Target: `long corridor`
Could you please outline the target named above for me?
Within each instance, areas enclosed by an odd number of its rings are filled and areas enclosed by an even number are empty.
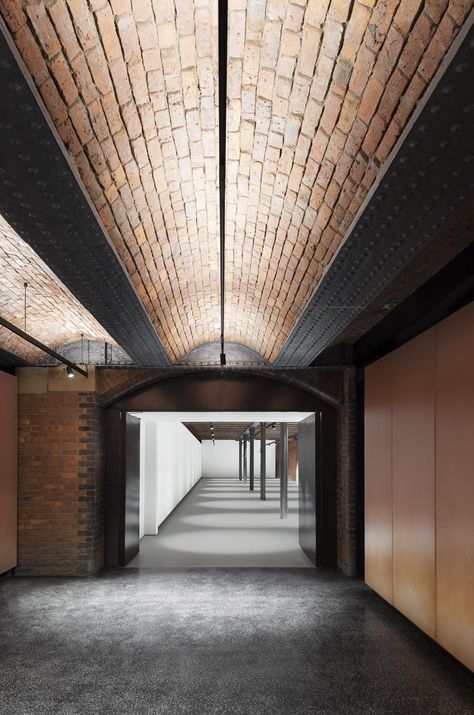
[[[289,481],[288,494],[288,518],[280,520],[279,507],[279,480],[274,478],[266,479],[266,501],[260,499],[258,478],[253,492],[249,492],[249,484],[236,478],[202,478],[160,526],[157,536],[144,536],[140,543],[140,553],[128,565],[133,568],[186,567],[307,567],[313,566],[300,547],[298,541],[298,485],[294,482]]]

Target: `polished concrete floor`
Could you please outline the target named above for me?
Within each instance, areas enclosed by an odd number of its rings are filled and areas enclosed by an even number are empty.
[[[314,567],[298,545],[298,485],[294,482],[289,482],[288,493],[288,519],[280,520],[279,499],[279,480],[267,478],[266,489],[267,500],[263,501],[259,498],[259,483],[256,479],[254,492],[249,492],[249,483],[230,478],[204,478],[200,480],[159,528],[157,536],[144,536],[140,542],[140,554],[130,562],[129,567],[151,568],[162,567]]]
[[[11,715],[317,715],[437,715],[468,715],[474,712],[474,677],[360,582],[314,569],[176,569],[144,570],[124,569],[88,579],[9,577],[0,581],[0,713]]]

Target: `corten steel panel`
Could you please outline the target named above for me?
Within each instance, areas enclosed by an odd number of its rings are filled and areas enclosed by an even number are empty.
[[[440,644],[474,671],[474,302],[437,325],[436,413],[436,638]]]
[[[0,574],[17,566],[17,382],[16,377],[0,371]]]
[[[367,584],[391,603],[393,603],[392,523],[392,365],[391,358],[385,358],[369,366],[366,371],[365,388],[365,579]]]
[[[435,329],[433,328],[406,344],[391,355],[393,367],[392,420],[393,536],[393,585],[394,605],[432,638],[435,634],[435,397]]]

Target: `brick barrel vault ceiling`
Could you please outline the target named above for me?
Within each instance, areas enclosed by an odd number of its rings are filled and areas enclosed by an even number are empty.
[[[50,347],[57,347],[79,339],[82,333],[86,339],[106,341],[111,344],[115,345],[114,341],[93,317],[75,298],[32,249],[15,232],[0,215],[0,306],[2,316],[24,330],[24,283],[28,282],[27,293],[27,332]],[[44,358],[46,354],[0,325],[0,347],[24,359],[34,361]]]
[[[329,264],[383,164],[472,6],[472,0],[229,0],[228,122],[226,248],[226,339],[246,345],[273,361]],[[51,0],[47,4],[0,0],[3,17],[90,195],[172,360],[178,360],[197,345],[217,340],[219,309],[217,214],[217,3],[212,0],[93,0]]]
[[[1,0],[0,6],[15,43],[76,166],[99,215],[170,358],[175,361],[199,344],[218,338],[219,298],[217,188],[217,4],[212,0],[168,2],[164,0],[105,1],[61,0],[39,3]]]

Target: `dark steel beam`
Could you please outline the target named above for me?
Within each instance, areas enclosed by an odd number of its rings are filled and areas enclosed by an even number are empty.
[[[254,456],[255,449],[254,451],[255,439],[255,429],[253,425],[250,428],[249,444],[250,448],[249,463],[250,461],[249,468],[249,487],[250,491],[254,491],[254,473],[255,461]]]
[[[77,365],[50,348],[30,335],[13,324],[11,322],[0,316],[0,324],[18,336],[39,349],[48,354],[60,362],[86,377],[88,376],[87,371],[77,366]]]
[[[220,341],[221,345],[220,362],[222,366],[226,364],[225,345],[225,201],[226,179],[226,118],[227,96],[227,44],[228,22],[228,0],[218,0],[218,31],[219,95],[219,181],[220,233],[220,314],[221,322]]]
[[[261,422],[260,429],[260,500],[266,500],[266,424]]]
[[[287,423],[280,423],[280,518],[282,519],[287,518],[288,514],[288,427]]]

